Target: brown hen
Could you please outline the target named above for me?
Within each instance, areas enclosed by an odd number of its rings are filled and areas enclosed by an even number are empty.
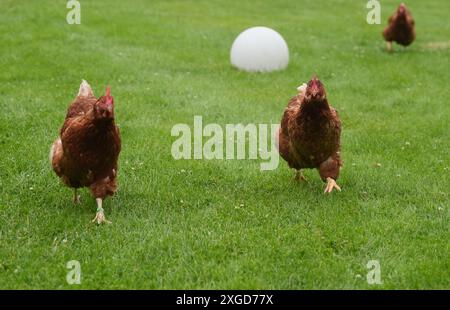
[[[388,25],[383,32],[383,36],[387,42],[387,48],[390,52],[392,49],[392,41],[404,46],[408,46],[414,41],[416,36],[415,29],[415,22],[410,12],[404,3],[401,3],[396,12],[389,18]]]
[[[89,187],[92,194],[97,202],[97,214],[93,221],[99,223],[107,223],[102,206],[103,201],[107,196],[111,196],[117,191],[117,162],[121,147],[119,128],[115,125],[114,108],[114,100],[110,93],[110,87],[106,88],[106,94],[98,99],[94,95],[91,88],[87,82],[83,80],[78,94],[74,101],[69,106],[65,121],[60,132],[60,136],[51,147],[50,158],[53,169],[66,185],[74,189],[74,202],[79,203],[77,189],[81,187]]]
[[[292,98],[285,110],[277,136],[280,155],[285,159],[290,167],[296,169],[296,179],[300,179],[305,180],[300,169],[311,168],[317,168],[323,181],[327,182],[324,193],[330,193],[335,188],[340,191],[340,187],[336,184],[342,164],[340,157],[340,145],[341,123],[339,119],[337,111],[328,104],[326,93],[323,84],[315,77],[307,84],[303,84],[299,89],[299,94]]]

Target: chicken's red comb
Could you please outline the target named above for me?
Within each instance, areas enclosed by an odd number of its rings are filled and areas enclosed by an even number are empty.
[[[315,85],[316,85],[319,80],[318,79],[317,75],[315,74],[311,80],[312,84]]]
[[[105,96],[106,98],[106,103],[111,104],[113,103],[113,97],[111,95],[111,89],[109,85],[106,88]]]

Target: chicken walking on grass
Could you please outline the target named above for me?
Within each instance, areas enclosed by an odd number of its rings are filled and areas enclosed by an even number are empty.
[[[76,189],[88,186],[97,203],[97,212],[93,222],[102,223],[111,223],[106,220],[102,203],[106,197],[114,195],[117,189],[117,164],[121,146],[119,128],[115,125],[114,108],[114,100],[111,95],[109,85],[106,90],[106,94],[98,99],[95,97],[89,84],[83,80],[76,98],[69,106],[65,121],[60,132],[60,136],[51,147],[50,158],[53,169],[65,184],[73,189],[74,194],[73,199],[74,203],[79,203],[79,197]]]
[[[341,123],[336,110],[328,104],[327,98],[324,87],[320,80],[315,77],[306,84],[304,84],[298,88],[299,94],[292,98],[284,112],[280,127],[277,132],[276,137],[280,154],[287,162],[290,167],[296,169],[296,180],[305,180],[300,169],[311,168],[317,168],[323,181],[327,183],[324,193],[330,193],[335,189],[339,191],[342,189],[335,183],[339,176],[340,168],[343,165],[340,157],[340,145]]]
[[[410,45],[414,41],[416,36],[415,29],[415,22],[410,12],[404,3],[401,3],[396,12],[389,18],[388,25],[383,32],[383,36],[387,42],[387,47],[388,51],[392,51],[392,43],[393,41],[397,43],[406,47]]]

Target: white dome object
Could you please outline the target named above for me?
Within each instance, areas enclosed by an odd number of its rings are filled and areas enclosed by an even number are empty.
[[[289,62],[289,52],[287,44],[281,35],[272,29],[265,27],[252,27],[242,32],[235,40],[231,49],[231,64],[239,69],[251,72],[267,72],[277,70],[285,69]]]

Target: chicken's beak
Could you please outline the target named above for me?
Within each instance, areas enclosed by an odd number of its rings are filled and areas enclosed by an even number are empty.
[[[317,76],[314,76],[312,80],[311,91],[311,93],[312,97],[316,97],[317,96],[319,92],[318,81]]]

